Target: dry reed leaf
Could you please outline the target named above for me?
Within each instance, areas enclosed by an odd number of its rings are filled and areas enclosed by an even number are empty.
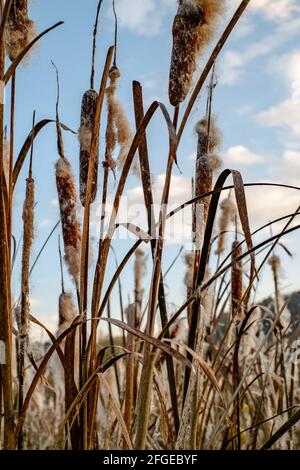
[[[59,26],[60,26],[64,23],[61,21],[47,29],[37,36],[21,51],[13,62],[5,73],[3,81],[4,81],[5,85],[6,85],[14,74],[16,70],[19,65],[24,59],[28,53],[39,40],[44,36]]]
[[[100,383],[103,383],[106,389],[108,394],[111,396],[113,408],[116,414],[116,416],[122,430],[123,435],[125,439],[129,450],[133,450],[133,445],[130,438],[120,407],[115,396],[111,389],[111,387],[104,375],[101,373],[99,373],[98,376]]]
[[[130,232],[138,237],[138,238],[146,243],[149,243],[152,239],[152,238],[149,234],[144,231],[139,227],[131,223],[119,223],[115,226],[118,227],[120,226],[125,228]]]
[[[13,184],[13,188],[18,180],[18,177],[25,161],[27,155],[32,143],[33,139],[35,139],[39,133],[44,127],[50,123],[55,123],[55,120],[46,119],[42,120],[35,125],[33,130],[31,130],[24,143],[20,151],[14,166],[13,173],[13,179],[12,177]],[[60,123],[61,128],[66,131],[68,131],[76,135],[76,132],[75,132],[62,123]]]
[[[232,247],[232,261],[233,263],[231,273],[232,309],[232,318],[237,318],[235,317],[241,318],[243,309],[243,264],[241,259],[239,259],[242,255],[242,249],[240,243],[234,240]]]
[[[130,326],[125,323],[118,320],[112,319],[103,318],[100,320],[108,322],[118,327],[127,331],[137,337],[161,350],[167,354],[169,354],[187,367],[192,368],[191,363],[180,353],[172,348],[168,346],[163,342],[147,334],[146,334],[139,330]]]
[[[185,344],[172,339],[164,339],[165,342],[169,342],[175,344],[180,347],[181,347],[191,354],[190,355],[196,360],[196,361],[218,393],[221,399],[224,406],[226,406],[226,402],[220,387],[213,370],[207,363],[207,362],[202,359],[195,351]]]

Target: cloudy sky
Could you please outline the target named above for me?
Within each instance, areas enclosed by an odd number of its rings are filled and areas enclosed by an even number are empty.
[[[252,0],[250,7],[226,46],[217,63],[218,84],[214,97],[214,111],[223,136],[221,155],[224,166],[240,170],[246,182],[277,182],[300,186],[300,6],[298,0]],[[16,149],[20,148],[31,126],[32,110],[36,110],[38,119],[54,117],[56,92],[55,77],[51,61],[55,62],[60,71],[61,93],[60,113],[62,121],[74,130],[78,129],[82,95],[89,85],[91,54],[91,36],[97,0],[36,0],[31,2],[30,13],[40,31],[59,20],[64,20],[65,24],[47,36],[35,50],[30,60],[17,75]],[[118,94],[133,125],[132,80],[139,80],[143,86],[146,106],[158,98],[170,108],[167,95],[171,45],[171,27],[176,8],[176,0],[115,0],[120,23],[118,57],[118,65],[122,73]],[[55,128],[50,126],[39,135],[35,149],[34,169],[37,183],[37,191],[35,256],[58,218],[58,208],[55,190],[54,164],[57,157]],[[57,318],[57,299],[59,292],[59,263],[57,249],[57,232],[48,245],[32,277],[33,313],[54,328]],[[179,170],[175,168],[171,191],[171,206],[176,207],[190,198],[196,145],[194,127],[205,111],[205,89],[192,113],[178,153]],[[262,188],[247,189],[250,219],[253,230],[275,218],[295,211],[300,199],[297,190]],[[156,200],[159,201],[163,185],[167,154],[167,134],[161,117],[157,116],[150,125],[148,135]],[[299,232],[294,232],[284,240],[293,255],[290,260],[282,250],[282,290],[287,293],[299,288]],[[146,227],[143,215],[139,211],[142,192],[139,180],[132,176],[126,189],[120,220],[125,223],[129,219]],[[113,19],[110,0],[105,0],[99,28],[97,62],[97,85],[100,79],[101,70],[108,46],[113,42]],[[183,245],[189,250],[190,217],[187,213],[182,227],[182,218],[173,221],[172,232],[177,236],[169,241],[164,260],[165,270]],[[183,283],[184,267],[180,259],[167,278],[169,302],[179,305],[184,300],[185,290]],[[22,173],[16,194],[14,229],[16,237],[20,237],[20,217],[24,192],[25,173]],[[74,173],[78,176],[78,143],[75,136],[65,134],[66,153],[74,165]],[[259,297],[273,293],[270,274],[267,267],[261,277]],[[133,276],[131,263],[122,276],[125,300],[130,292]],[[132,240],[117,239],[114,243],[119,260],[132,244]],[[221,31],[239,3],[237,0],[228,0],[226,14],[220,26]],[[93,210],[93,231],[97,236],[99,204],[95,203]],[[15,295],[18,295],[20,277],[17,263],[15,267],[14,280]],[[270,234],[265,232],[254,240],[259,241]],[[205,62],[204,57],[200,62],[196,78]],[[111,195],[115,188],[113,179],[110,184]],[[126,206],[130,208],[129,216],[124,215]],[[273,232],[277,233],[281,226],[273,226]],[[113,263],[108,271],[108,279],[112,273]],[[6,100],[9,104],[9,89]],[[118,316],[117,303],[114,307]]]

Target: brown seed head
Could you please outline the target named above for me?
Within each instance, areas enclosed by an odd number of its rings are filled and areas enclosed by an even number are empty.
[[[81,235],[80,225],[78,221],[77,212],[77,195],[72,172],[71,166],[68,160],[60,157],[56,164],[56,182],[58,194],[60,210],[62,230],[64,243],[65,261],[68,267],[70,273],[74,280],[76,285],[78,285],[80,270]]]
[[[219,223],[219,230],[220,234],[218,240],[218,244],[216,254],[220,255],[224,252],[226,239],[226,231],[228,230],[229,224],[233,221],[236,214],[236,207],[230,196],[223,200],[220,205],[221,213]]]
[[[194,73],[197,67],[197,61],[213,38],[217,21],[223,9],[224,2],[219,0],[180,0],[178,10],[173,23],[173,46],[171,62],[169,85],[169,97],[171,103],[174,107],[184,101],[190,89]]]
[[[14,61],[23,49],[33,40],[36,35],[36,31],[34,22],[28,18],[28,0],[13,0],[7,24],[6,39],[6,43],[7,53],[11,61]]]
[[[133,140],[133,134],[129,122],[122,105],[116,96],[117,88],[117,80],[121,75],[119,69],[115,67],[113,67],[110,72],[110,84],[106,91],[108,113],[108,117],[106,133],[106,160],[109,166],[114,170],[116,166],[121,170],[123,166]],[[113,154],[118,144],[119,148],[119,154],[116,161],[113,159]],[[138,168],[136,162],[133,163],[133,172],[138,174]]]
[[[80,199],[84,208],[86,199],[86,189],[88,174],[91,147],[93,132],[95,124],[95,117],[97,105],[98,95],[95,90],[88,90],[83,96],[81,108],[81,123],[79,131],[80,151]],[[95,165],[94,166],[94,170],[92,186],[91,203],[95,201],[97,193],[98,173],[98,167],[99,159],[98,161],[99,145],[99,134],[97,137],[98,142]]]

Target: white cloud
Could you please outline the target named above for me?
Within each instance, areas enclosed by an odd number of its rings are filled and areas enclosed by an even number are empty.
[[[44,218],[46,219],[42,219],[39,223],[39,227],[42,228],[47,228],[52,225],[54,225],[54,221],[53,220],[49,218]]]
[[[299,207],[299,192],[296,190],[267,186],[262,186],[260,187],[254,187],[246,190],[248,210],[251,226],[253,230],[271,221],[292,213]],[[278,231],[286,222],[281,222],[273,233],[277,233]]]
[[[279,181],[284,183],[296,185],[300,185],[300,152],[290,150],[285,151],[281,160],[279,160],[275,166],[271,168],[269,172],[272,177]]]
[[[258,121],[263,125],[267,127],[271,127],[278,128],[288,131],[292,136],[296,137],[300,137],[300,122],[299,118],[300,114],[300,104],[290,98],[277,105],[270,107],[269,109],[258,114]]]
[[[262,13],[267,19],[279,22],[283,20],[287,20],[290,18],[296,13],[300,11],[299,3],[295,0],[254,0],[250,5],[250,9]]]
[[[252,166],[250,165],[260,164],[264,162],[264,157],[258,154],[253,152],[247,148],[241,145],[233,146],[228,149],[224,156],[226,161],[231,164],[234,164],[242,166]]]
[[[220,83],[224,84],[229,85],[236,83],[243,73],[246,62],[242,54],[237,51],[233,50],[226,50],[221,61]]]
[[[235,84],[245,73],[248,65],[257,58],[268,56],[266,60],[270,61],[270,57],[274,57],[276,50],[283,47],[288,41],[299,34],[300,24],[300,18],[297,17],[287,22],[280,23],[271,33],[266,35],[259,40],[248,44],[243,50],[229,49],[226,50],[220,60],[220,82],[227,85]],[[290,73],[299,77],[298,53],[294,57],[290,57],[289,65],[291,69]],[[273,63],[273,71],[276,67],[276,73],[288,73],[289,67],[284,67],[283,62],[278,61],[275,68]],[[297,78],[293,77],[293,81],[300,80]]]
[[[163,25],[163,20],[167,14],[170,15],[170,11],[174,10],[174,14],[176,11],[176,0],[129,0],[118,0],[117,5],[117,12],[121,26],[125,27],[138,34],[148,36],[154,36],[160,33]]]

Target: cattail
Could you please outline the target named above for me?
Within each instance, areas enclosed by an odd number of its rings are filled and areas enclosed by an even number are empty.
[[[204,118],[196,124],[196,132],[198,136],[198,146],[196,162],[195,183],[195,197],[197,197],[212,190],[213,172],[221,166],[221,160],[215,153],[221,143],[220,133],[215,123],[213,116],[210,119]],[[194,242],[197,246],[197,249],[200,249],[201,241],[201,231],[203,236],[204,228],[206,224],[210,201],[211,197],[206,197],[201,201],[196,203],[194,210],[193,224]]]
[[[76,287],[78,287],[80,273],[81,253],[81,231],[77,213],[78,199],[71,165],[64,153],[64,147],[58,109],[59,99],[59,82],[58,71],[56,68],[57,84],[56,122],[57,132],[57,145],[59,158],[55,165],[56,173],[56,183],[58,195],[62,230],[64,245],[64,258],[70,274],[75,282]]]
[[[70,162],[64,157],[60,157],[56,164],[56,183],[59,201],[62,231],[64,244],[64,258],[70,274],[73,278],[74,282],[78,286],[80,271],[81,241],[81,235],[80,224],[77,215],[77,194],[76,190]]]
[[[36,30],[35,25],[33,21],[29,19],[28,14],[28,0],[13,0],[10,11],[7,23],[6,39],[6,43],[7,53],[11,61],[14,61],[23,49],[33,40],[36,35]]]
[[[233,262],[231,274],[231,285],[232,307],[232,318],[237,319],[241,318],[241,315],[243,307],[243,275],[242,268],[243,270],[242,261],[237,259],[242,255],[242,249],[239,242],[234,241],[232,245],[232,262]]]
[[[280,271],[280,266],[281,264],[279,256],[273,254],[270,258],[268,262],[271,268],[273,276],[275,291],[275,297],[276,313],[277,315],[280,311],[282,303],[281,298],[279,285]]]
[[[29,283],[30,271],[30,262],[31,250],[34,237],[34,217],[35,195],[35,182],[32,176],[33,147],[34,139],[35,112],[33,118],[33,125],[29,174],[26,183],[26,192],[22,215],[23,223],[23,242],[22,263],[21,286],[21,302],[20,309],[16,311],[17,323],[19,335],[18,354],[18,376],[19,382],[18,408],[19,416],[23,405],[25,370],[25,360],[29,339],[30,295]],[[23,433],[20,433],[18,440],[18,448],[20,451],[23,447]]]
[[[221,213],[219,223],[219,231],[218,244],[216,254],[220,256],[224,252],[226,240],[226,232],[230,223],[234,220],[236,212],[236,207],[230,196],[222,201],[220,205]]]
[[[72,323],[76,317],[76,309],[73,294],[70,292],[61,292],[59,299],[59,321],[58,326],[57,337],[65,331]]]
[[[90,158],[91,146],[95,123],[95,118],[98,98],[98,94],[94,89],[95,64],[96,48],[96,42],[100,12],[103,0],[99,0],[97,8],[96,17],[93,33],[92,65],[91,70],[90,89],[84,93],[82,100],[81,111],[81,117],[79,133],[80,151],[80,198],[82,206],[85,207],[86,201],[86,191]],[[95,201],[97,193],[99,156],[99,128],[96,136],[97,140],[97,145],[96,156],[94,164],[94,171],[93,175],[91,197],[90,202],[93,203]]]
[[[106,162],[113,171],[117,167],[121,170],[126,158],[133,140],[133,133],[123,107],[116,96],[117,86],[117,82],[121,75],[121,74],[118,68],[115,66],[111,68],[109,76],[110,80],[110,84],[106,91],[108,115],[106,134]],[[118,144],[119,148],[119,153],[116,161],[113,157],[114,150],[115,150]],[[138,172],[138,167],[136,161],[133,164],[133,172],[137,174]]]
[[[81,110],[81,125],[79,130],[80,150],[80,199],[84,208],[86,201],[86,191],[90,157],[91,144],[95,122],[95,118],[98,96],[97,92],[90,88],[83,96]],[[98,171],[98,157],[99,149],[97,146],[96,160],[95,160],[92,184],[91,203],[95,200],[97,193]],[[98,136],[98,142],[99,140],[99,134]]]
[[[179,0],[179,7],[173,23],[173,46],[171,62],[169,85],[169,98],[172,105],[176,106],[184,101],[191,87],[192,79],[197,67],[197,61],[213,38],[217,21],[223,9],[224,2],[219,0]]]
[[[184,262],[186,266],[186,271],[184,279],[184,283],[187,289],[187,297],[188,299],[191,295],[193,291],[193,285],[194,257],[194,253],[190,252],[191,253],[187,253],[184,257]]]
[[[29,293],[29,283],[30,261],[30,256],[32,244],[34,236],[34,221],[35,187],[35,183],[33,177],[28,177],[26,185],[26,195],[23,208],[23,243],[22,266],[22,310],[21,317],[22,329],[20,333],[21,342],[24,348],[28,339],[29,325],[29,314],[30,310]]]

